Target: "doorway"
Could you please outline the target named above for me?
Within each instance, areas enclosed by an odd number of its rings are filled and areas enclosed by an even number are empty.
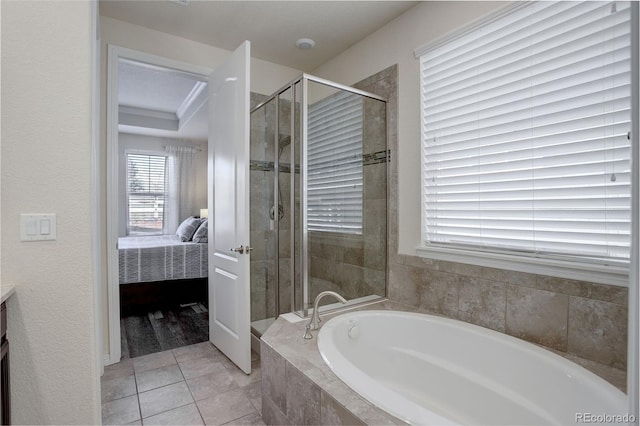
[[[122,358],[138,356],[208,340],[208,280],[207,229],[208,181],[207,177],[208,121],[207,85],[209,70],[114,46],[109,46],[107,109],[107,246],[109,321],[109,364],[117,363]],[[200,237],[193,240],[197,231]]]

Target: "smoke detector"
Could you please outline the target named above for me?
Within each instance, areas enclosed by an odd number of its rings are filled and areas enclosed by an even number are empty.
[[[312,39],[308,38],[301,38],[296,41],[296,46],[301,49],[310,49],[314,47],[316,42]]]

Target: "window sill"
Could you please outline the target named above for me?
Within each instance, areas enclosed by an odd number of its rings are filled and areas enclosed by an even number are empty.
[[[417,255],[426,258],[515,271],[597,283],[624,287],[628,287],[628,266],[591,264],[544,258],[539,258],[501,253],[467,250],[459,248],[436,246],[421,246],[416,248]]]

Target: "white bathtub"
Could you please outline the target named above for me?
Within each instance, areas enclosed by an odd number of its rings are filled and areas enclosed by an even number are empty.
[[[601,420],[608,424],[625,424],[623,416],[627,413],[627,399],[625,394],[604,380],[576,364],[539,347],[507,335],[459,321],[429,315],[392,311],[360,311],[341,315],[330,320],[322,327],[318,335],[318,347],[324,360],[338,377],[363,397],[387,412],[411,424],[438,425],[460,424],[481,425],[573,425]]]

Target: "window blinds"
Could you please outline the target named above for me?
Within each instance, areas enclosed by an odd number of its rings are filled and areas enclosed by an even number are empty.
[[[347,92],[339,92],[309,106],[308,123],[308,186],[307,217],[309,230],[362,234],[362,192],[363,188],[362,151],[363,102],[361,97]]]
[[[421,78],[423,168],[424,238],[427,245],[468,246],[533,253],[543,256],[560,254],[607,261],[628,259],[630,240],[630,60],[630,8],[628,2],[534,2],[513,9],[488,23],[420,52]]]
[[[166,199],[166,156],[135,154],[127,154],[127,161],[128,235],[161,234],[163,229],[165,199]]]

